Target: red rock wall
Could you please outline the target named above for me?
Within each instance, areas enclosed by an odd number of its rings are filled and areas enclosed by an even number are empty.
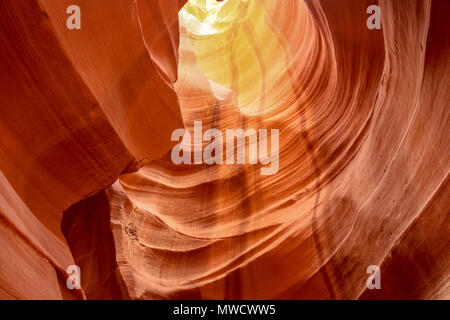
[[[143,0],[79,1],[83,17],[81,30],[68,30],[65,25],[67,0],[22,1],[3,0],[0,4],[0,183],[1,242],[0,261],[0,298],[23,299],[174,299],[449,299],[449,155],[450,39],[448,24],[449,1],[443,0],[380,0],[382,30],[368,30],[366,8],[377,1],[345,0],[227,0],[217,12],[196,0],[191,0],[183,10],[184,1]],[[204,128],[276,128],[280,130],[279,171],[273,176],[260,176],[260,165],[174,165],[170,157],[172,130],[185,127],[193,133],[193,120],[201,120]],[[67,265],[76,264],[82,269],[82,291],[70,291],[65,287]],[[367,290],[367,266],[380,265],[382,290]]]
[[[38,247],[33,240],[35,255],[48,257],[48,276],[42,275],[56,283],[60,280],[63,290],[56,286],[51,294],[38,291],[31,297],[26,282],[42,283],[43,279],[35,279],[33,265],[18,258],[6,264],[8,270],[18,270],[16,264],[23,269],[23,275],[1,272],[0,277],[7,297],[24,298],[58,298],[65,289],[66,267],[74,262],[60,229],[63,210],[82,199],[95,194],[114,182],[124,170],[135,170],[143,163],[156,158],[171,148],[170,131],[182,125],[177,96],[171,87],[172,83],[162,76],[158,66],[145,46],[134,1],[120,1],[105,9],[104,1],[86,1],[79,3],[83,10],[83,29],[72,32],[66,28],[66,9],[70,1],[8,1],[0,3],[1,24],[0,91],[1,100],[0,115],[0,169],[11,186],[3,187],[5,195],[9,195],[11,187],[32,213],[34,220],[23,221],[30,229],[36,220],[41,226],[40,241],[48,242],[55,237],[62,247],[47,254],[52,248]],[[8,208],[6,202],[2,217],[14,220],[20,212]],[[176,39],[176,11],[172,10],[172,19],[167,22]],[[157,13],[165,6],[154,8],[156,20],[161,19]],[[15,286],[19,277],[24,277],[23,286]],[[168,71],[176,68],[176,63],[163,67]],[[9,232],[15,232],[20,227],[13,223]],[[170,17],[169,11],[162,19]]]

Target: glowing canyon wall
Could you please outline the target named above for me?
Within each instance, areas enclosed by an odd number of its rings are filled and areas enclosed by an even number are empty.
[[[68,0],[2,0],[0,6],[0,299],[450,299],[449,147],[450,55],[449,0],[189,0],[77,0],[83,16],[80,31],[66,28]],[[202,121],[203,129],[279,128],[279,169],[275,175],[260,175],[261,164],[173,164],[171,132],[184,127],[194,136],[194,121]],[[367,7],[376,4],[381,8],[382,30],[366,28]],[[382,290],[369,290],[366,285],[368,265],[380,265]],[[66,267],[77,264],[81,271],[81,290],[68,290]]]

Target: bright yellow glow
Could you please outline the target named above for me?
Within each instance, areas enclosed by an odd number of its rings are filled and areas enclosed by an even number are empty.
[[[233,90],[237,98],[240,109],[250,114],[254,114],[265,111],[281,101],[269,101],[269,99],[278,99],[277,95],[268,95],[269,90],[275,93],[279,90],[285,97],[290,88],[280,88],[280,83],[289,84],[289,81],[283,81],[282,77],[287,77],[285,53],[279,39],[275,36],[265,16],[267,7],[278,5],[274,2],[266,2],[255,0],[230,0],[219,2],[212,0],[190,0],[180,12],[180,19],[187,30],[200,67],[209,79],[223,86]]]
[[[234,22],[237,18],[236,14],[240,10],[243,3],[248,3],[250,0],[228,0],[219,2],[215,0],[189,0],[182,11],[186,20],[197,26],[194,31],[199,35],[209,35],[222,32]]]

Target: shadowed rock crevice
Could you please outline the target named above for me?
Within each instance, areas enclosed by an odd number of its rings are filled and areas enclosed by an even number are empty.
[[[0,185],[0,244],[0,298],[81,298],[66,288],[64,270],[72,264],[80,266],[83,291],[88,299],[449,299],[449,230],[448,225],[449,127],[450,75],[448,12],[449,0],[107,0],[77,0],[82,12],[82,29],[73,31],[66,28],[66,9],[72,0],[1,0],[0,5]],[[257,129],[279,129],[279,168],[275,175],[260,175],[261,164],[173,164],[171,132],[183,127],[194,137],[194,121],[202,121],[203,129]],[[367,28],[367,7],[378,4],[382,18],[381,30]],[[367,289],[368,266],[381,266],[381,290]],[[207,147],[208,141],[190,142],[191,150]],[[27,281],[15,281],[16,269]],[[251,148],[249,139],[244,150],[248,154]]]
[[[102,191],[96,195],[75,204],[64,212],[61,227],[63,233],[76,263],[81,269],[81,285],[87,299],[127,299],[129,296],[125,286],[116,261],[116,251],[112,231],[111,233],[110,206],[108,197],[106,191]]]

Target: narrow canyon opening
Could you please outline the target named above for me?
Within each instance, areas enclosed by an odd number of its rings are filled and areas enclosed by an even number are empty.
[[[2,231],[0,235],[8,254],[0,255],[0,295],[29,298],[42,297],[102,299],[427,299],[448,298],[449,242],[448,216],[449,130],[449,55],[448,0],[109,0],[106,7],[102,1],[78,0],[82,18],[80,30],[67,29],[65,12],[71,0],[0,1],[0,62],[2,71],[1,100],[9,103],[0,109],[0,151],[0,166]],[[257,129],[278,130],[276,174],[260,175],[262,163],[186,163],[176,164],[170,155],[177,142],[170,138],[176,129],[184,129],[195,137],[195,123],[201,122],[204,130]],[[66,288],[64,274],[70,265],[80,266],[82,288],[75,293]],[[383,290],[370,290],[366,283],[369,266],[380,266]],[[380,29],[368,27],[368,6],[378,5],[382,17]],[[29,275],[29,283],[13,281],[16,271]],[[197,141],[188,142],[194,160]],[[201,151],[207,142],[200,139]],[[250,155],[249,144],[243,150]],[[11,254],[17,261],[7,261]]]

